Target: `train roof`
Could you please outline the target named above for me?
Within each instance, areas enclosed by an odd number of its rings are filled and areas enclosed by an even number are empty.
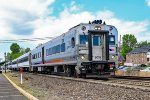
[[[71,31],[77,28],[77,27],[85,25],[86,26],[91,25],[95,26],[93,25],[101,25],[111,26],[115,28],[117,30],[115,26],[111,25],[104,24],[106,23],[104,21],[102,25],[102,23],[101,24],[92,22],[90,24],[88,23],[81,23],[75,26],[74,26],[68,30],[68,31],[50,40],[45,43],[42,44],[38,46],[32,50],[30,51],[33,52],[38,49],[39,49],[44,46],[48,44],[50,42],[55,39],[59,39],[59,37],[64,37],[68,32],[69,31]]]
[[[25,57],[29,55],[30,52],[26,53],[17,58],[11,61],[13,62],[17,61],[17,60]]]
[[[30,52],[26,53],[17,58],[18,59],[24,58],[24,57],[28,56]]]

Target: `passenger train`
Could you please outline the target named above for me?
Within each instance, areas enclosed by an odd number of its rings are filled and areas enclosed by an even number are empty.
[[[75,75],[84,76],[84,77],[89,74],[92,75],[94,74],[99,75],[104,75],[109,74],[109,75],[113,72],[115,67],[118,66],[118,32],[116,28],[114,26],[110,25],[106,25],[106,23],[101,20],[94,20],[94,21],[87,23],[81,23],[75,26],[68,30],[68,32],[64,33],[61,35],[37,47],[28,53],[25,54],[7,64],[8,68],[17,70],[17,69],[21,68],[25,71],[44,73],[50,73],[48,74],[57,73],[63,73],[67,75],[68,76],[73,76]]]

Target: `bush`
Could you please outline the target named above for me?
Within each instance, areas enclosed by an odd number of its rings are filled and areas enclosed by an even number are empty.
[[[150,63],[148,63],[147,66],[150,67]]]

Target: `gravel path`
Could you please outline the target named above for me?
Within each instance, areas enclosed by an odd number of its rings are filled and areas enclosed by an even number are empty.
[[[41,100],[150,100],[150,92],[143,91],[136,89],[132,89],[119,87],[107,85],[101,84],[96,84],[81,82],[74,81],[48,77],[41,76],[28,74],[24,74],[23,76],[29,79],[25,81],[24,80],[24,84],[31,88],[36,92],[38,91],[40,95],[36,96]],[[19,79],[18,77],[14,77],[14,78]]]

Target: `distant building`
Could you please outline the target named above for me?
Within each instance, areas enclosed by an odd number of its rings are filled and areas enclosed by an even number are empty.
[[[146,45],[138,48],[136,48],[130,52],[126,55],[126,60],[125,65],[130,66],[137,66],[143,64],[148,65],[146,64],[150,63],[150,45]]]
[[[124,65],[125,60],[123,56],[120,54],[118,56],[118,60],[119,66]]]

